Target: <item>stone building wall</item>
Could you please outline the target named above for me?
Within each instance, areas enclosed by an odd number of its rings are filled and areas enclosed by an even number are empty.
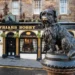
[[[70,21],[71,19],[74,23],[75,19],[75,0],[69,0],[69,14],[68,17]]]
[[[63,22],[61,21],[65,22],[63,21],[68,22],[75,22],[75,0],[66,0],[68,1],[67,4],[68,2],[67,6],[68,8],[67,9],[68,13],[63,15],[64,14],[60,14],[59,11],[59,0],[44,0],[43,3],[44,1],[43,5],[43,9],[49,7],[47,6],[52,6],[56,9],[58,17],[58,21],[59,21]]]
[[[27,2],[23,1],[22,4],[22,11],[25,15],[26,18],[29,17],[31,18],[33,15],[33,7],[32,2]]]
[[[43,10],[49,7],[49,6],[54,6],[55,9],[56,9],[57,12],[57,15],[58,15],[58,21],[63,21],[63,22],[66,21],[66,22],[74,22],[75,21],[75,0],[67,0],[68,1],[68,5],[67,5],[68,6],[68,13],[63,15],[59,13],[59,0],[42,0],[42,10]],[[25,18],[33,18],[33,16],[34,14],[33,14],[33,0],[21,0],[22,2],[21,3],[22,3],[22,14],[24,14],[25,15]],[[3,9],[4,6],[4,2],[3,1],[5,1],[5,0],[0,0],[0,9]],[[12,0],[8,0],[8,5],[9,5],[9,8],[11,13],[11,2],[12,2]],[[3,11],[0,11],[0,14],[3,14]],[[17,17],[20,18],[20,15]],[[38,15],[38,17],[40,16]],[[19,0],[20,1],[20,0]]]

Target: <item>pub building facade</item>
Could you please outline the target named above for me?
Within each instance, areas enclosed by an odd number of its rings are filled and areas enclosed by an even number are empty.
[[[11,58],[20,58],[33,59],[38,60],[43,59],[46,52],[43,51],[44,43],[43,41],[42,43],[42,38],[43,28],[41,23],[40,22],[38,23],[32,23],[26,22],[28,23],[14,23],[16,24],[12,23],[0,23],[0,56],[4,58],[8,57]]]
[[[59,17],[58,18],[57,20],[60,22],[65,22],[65,21],[69,23],[71,22],[75,22],[75,10],[74,12],[75,5],[75,1],[73,0],[0,0],[0,9],[1,7],[0,12],[0,23],[1,21],[0,26],[0,56],[4,58],[9,57],[14,57],[21,58],[32,59],[39,60],[44,58],[46,53],[46,51],[44,51],[44,42],[42,38],[42,36],[44,28],[43,28],[41,23],[37,22],[38,23],[34,22],[27,22],[28,20],[35,21],[39,20],[39,15],[41,11],[45,9],[50,7],[51,6],[55,8]],[[73,29],[74,30],[70,30],[70,33],[74,35],[75,38],[75,30]],[[61,5],[63,4],[64,6]],[[74,24],[75,26],[75,23]]]
[[[13,17],[15,16],[12,15],[8,15],[8,16],[6,19],[5,17],[5,22],[1,22],[0,25],[0,57],[7,58],[20,58],[31,59],[40,60],[44,58],[46,53],[48,52],[45,50],[44,51],[45,46],[44,39],[43,41],[42,35],[45,27],[43,26],[41,22],[16,22]],[[74,37],[75,37],[75,29],[74,31],[75,27],[75,23],[61,23],[62,26],[63,24]],[[7,19],[8,18],[8,21]]]

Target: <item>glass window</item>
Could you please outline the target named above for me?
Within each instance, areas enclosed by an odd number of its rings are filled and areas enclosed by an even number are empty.
[[[45,43],[42,39],[42,53],[46,52],[44,50]]]
[[[60,14],[67,14],[67,0],[60,0]]]
[[[46,53],[45,54],[49,52],[50,48],[49,49],[49,45],[45,44],[45,42],[42,38],[42,53]]]
[[[12,14],[15,15],[19,15],[20,13],[20,5],[19,1],[13,1],[12,4]]]
[[[33,5],[34,5],[34,9],[32,10],[34,10],[34,14],[40,14],[41,10],[42,2],[42,0],[34,0]]]
[[[29,53],[36,53],[37,51],[37,39],[30,39],[24,38],[26,39],[20,39],[20,52]]]

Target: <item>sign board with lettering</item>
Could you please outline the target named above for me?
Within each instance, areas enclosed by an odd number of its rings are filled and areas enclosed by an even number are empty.
[[[14,25],[10,26],[2,26],[4,25],[0,26],[0,30],[18,30],[16,29],[23,30],[29,30],[40,29],[35,26],[12,26]]]
[[[42,29],[41,25],[35,24],[0,24],[0,30],[33,30],[38,29]]]

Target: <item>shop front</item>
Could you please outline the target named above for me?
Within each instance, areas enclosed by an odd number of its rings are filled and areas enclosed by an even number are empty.
[[[19,58],[24,58],[40,60],[42,56],[41,51],[42,46],[41,48],[42,44],[41,46],[41,39],[42,33],[41,35],[42,29],[40,25],[40,23],[27,23],[29,24],[25,23],[27,24],[16,24],[18,25],[14,24],[13,25],[9,24],[11,25],[4,24],[6,25],[2,24],[0,26],[0,31],[3,33],[0,33],[0,35],[3,41],[1,45],[2,45],[2,57],[5,58],[7,57],[12,58],[16,58],[14,57]]]

